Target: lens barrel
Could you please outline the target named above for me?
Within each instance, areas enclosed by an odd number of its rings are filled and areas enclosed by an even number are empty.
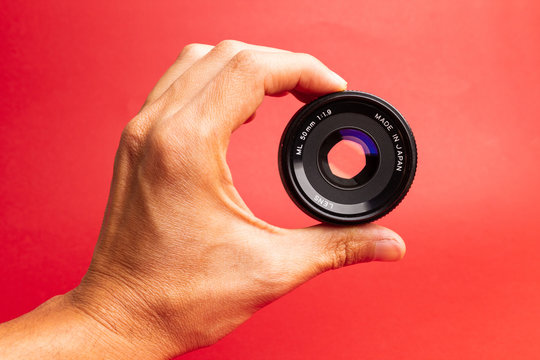
[[[287,192],[296,205],[307,214],[319,221],[336,224],[356,224],[374,221],[392,211],[406,195],[414,178],[417,162],[417,152],[413,133],[405,120],[395,108],[385,101],[373,95],[357,91],[342,91],[323,96],[305,105],[296,112],[285,129],[281,139],[278,158],[281,179]],[[340,172],[331,160],[332,150],[344,142],[353,146],[359,160],[352,158],[348,161],[358,161],[358,173],[348,174]]]

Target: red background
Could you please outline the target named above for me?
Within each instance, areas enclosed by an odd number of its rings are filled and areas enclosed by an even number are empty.
[[[359,265],[321,275],[258,313],[217,345],[188,354],[184,359],[342,359],[538,359],[540,355],[539,182],[540,124],[538,120],[540,45],[540,3],[533,1],[289,1],[124,1],[6,2],[0,9],[1,52],[0,125],[0,322],[23,314],[55,294],[66,292],[76,286],[87,268],[97,238],[108,193],[114,155],[122,127],[136,114],[150,89],[188,42],[215,43],[227,38],[314,54],[349,81],[349,88],[372,92],[392,102],[408,119],[417,137],[419,160],[417,178],[403,204],[379,222],[398,231],[408,243],[407,255],[402,262]],[[306,226],[315,223],[295,208],[280,184],[276,161],[277,147],[282,128],[301,104],[292,97],[266,99],[253,121],[234,134],[228,157],[238,189],[255,213],[273,224],[288,227]]]

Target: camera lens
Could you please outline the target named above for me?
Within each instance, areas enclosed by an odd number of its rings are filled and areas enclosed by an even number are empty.
[[[351,224],[369,222],[385,215],[395,208],[407,193],[415,174],[417,157],[415,141],[410,127],[397,110],[385,101],[373,95],[356,91],[343,91],[323,96],[304,106],[293,116],[282,136],[279,151],[279,168],[282,181],[291,199],[307,214],[320,221],[338,224]]]

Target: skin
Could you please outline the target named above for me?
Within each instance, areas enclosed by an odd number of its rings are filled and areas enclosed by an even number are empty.
[[[185,47],[151,92],[138,115],[128,123],[122,134],[115,160],[113,179],[103,224],[90,266],[80,285],[68,293],[54,297],[31,312],[0,326],[0,359],[103,359],[167,359],[216,342],[249,318],[253,313],[324,271],[362,262],[400,260],[406,251],[403,240],[393,231],[374,224],[346,227],[319,225],[302,229],[281,229],[255,217],[235,190],[225,156],[231,133],[245,122],[252,120],[265,95],[280,96],[291,93],[305,103],[323,94],[346,89],[346,82],[311,55],[226,40],[217,45],[191,44]]]

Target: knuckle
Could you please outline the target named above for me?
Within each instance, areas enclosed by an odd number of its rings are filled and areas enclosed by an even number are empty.
[[[313,55],[308,53],[296,53],[303,59],[301,60],[307,64],[307,63],[311,63],[315,65],[316,66],[320,66],[327,67],[322,63],[323,62]]]
[[[243,71],[256,67],[259,58],[257,52],[253,50],[249,49],[243,49],[236,54],[233,59],[233,68],[237,69],[241,69]]]
[[[305,53],[299,52],[301,53],[296,53],[301,57],[303,57],[306,61],[315,62],[321,62],[316,57],[311,54],[307,53]]]
[[[153,173],[159,173],[166,178],[169,175],[175,176],[181,171],[186,179],[191,175],[199,175],[208,167],[207,158],[200,153],[210,151],[207,144],[212,144],[212,135],[211,131],[201,131],[205,126],[194,126],[186,122],[178,122],[171,121],[158,124],[152,128],[148,135],[147,143],[145,146],[145,155],[146,159],[145,164]]]
[[[368,262],[373,260],[374,250],[374,245],[369,241],[359,241],[356,234],[352,231],[340,231],[340,233],[333,236],[331,236],[329,246],[331,247],[330,252],[331,268],[335,269],[361,262]]]
[[[150,158],[150,163],[154,167],[158,167],[161,171],[164,168],[169,168],[174,162],[175,158],[180,151],[178,151],[178,140],[174,134],[161,126],[156,126],[149,134],[147,142],[147,154]]]
[[[129,122],[125,127],[122,132],[120,142],[120,146],[122,149],[126,149],[130,152],[135,152],[139,150],[142,146],[145,139],[146,128],[144,125],[144,119],[141,119],[140,115]]]
[[[345,239],[338,239],[333,245],[333,249],[331,252],[332,261],[331,266],[334,269],[340,268],[347,265],[351,260],[351,252],[349,244]]]
[[[215,46],[216,50],[223,51],[230,53],[232,52],[236,52],[240,49],[245,47],[246,44],[242,42],[237,40],[226,39],[221,41]]]
[[[182,50],[178,57],[178,60],[188,57],[200,57],[203,53],[204,55],[206,48],[207,50],[207,45],[202,44],[198,43],[193,43],[186,45]]]
[[[174,148],[175,142],[175,138],[171,132],[161,126],[156,126],[149,135],[148,140],[148,146],[151,151],[160,154],[165,154],[169,152]]]

